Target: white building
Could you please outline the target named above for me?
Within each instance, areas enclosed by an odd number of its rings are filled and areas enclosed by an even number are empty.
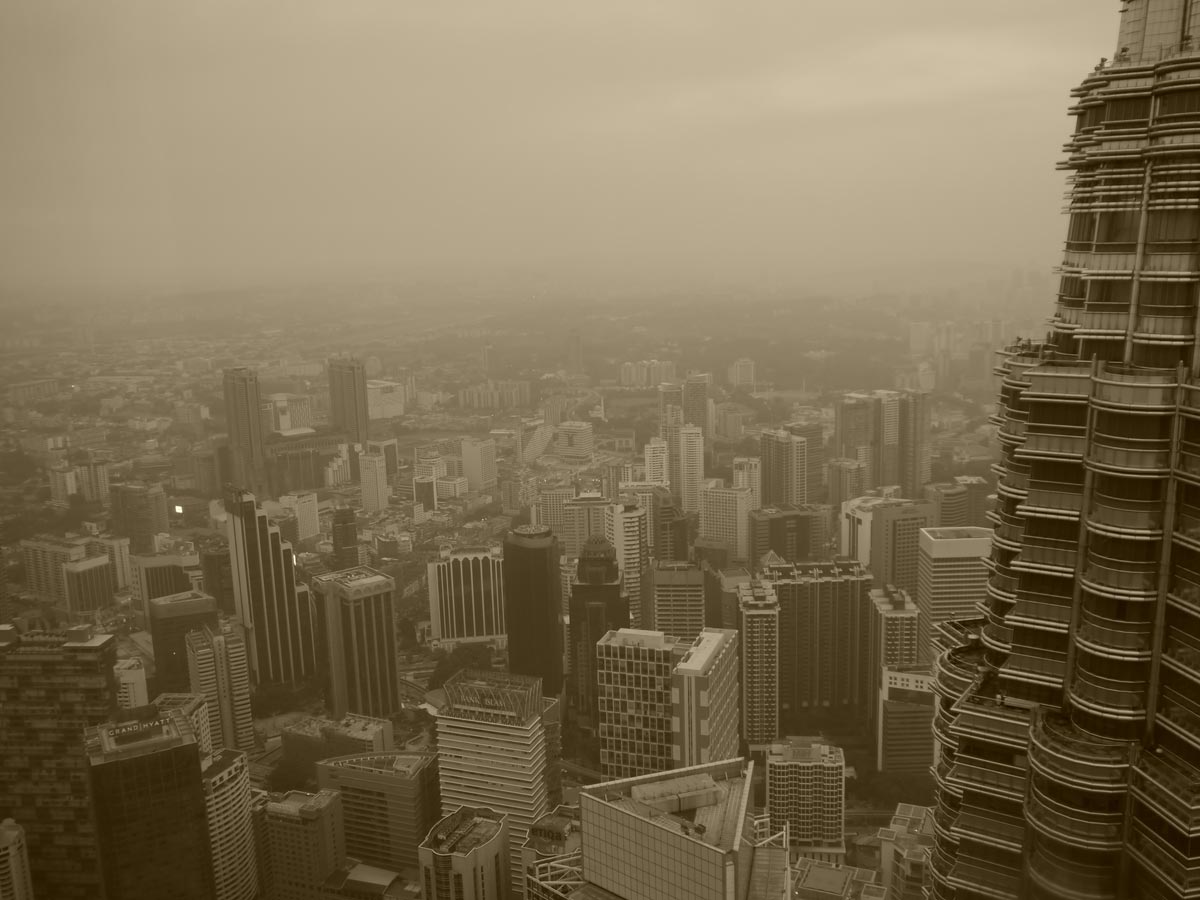
[[[701,492],[699,538],[718,542],[728,548],[731,560],[742,565],[751,561],[750,513],[754,506],[753,492],[750,487],[727,488],[718,480],[709,480]]]
[[[483,440],[467,438],[461,442],[461,456],[464,476],[471,491],[484,491],[494,488],[497,484],[496,451],[496,442],[490,438]]]
[[[248,752],[255,749],[255,740],[247,650],[244,639],[234,624],[227,620],[217,629],[208,627],[190,632],[186,638],[190,687],[191,693],[205,696],[209,719],[209,729],[214,748],[218,750],[223,748]]]
[[[364,454],[359,457],[360,475],[361,505],[364,513],[373,513],[386,509],[389,503],[390,491],[387,478],[386,459],[382,454]]]
[[[992,529],[979,527],[959,528],[925,528],[920,530],[917,575],[916,605],[919,612],[919,646],[923,661],[931,661],[938,652],[936,645],[937,625],[949,620],[979,616],[977,605],[986,599],[989,572],[985,563],[991,552]]]
[[[678,494],[683,513],[699,513],[701,504],[701,493],[704,470],[704,432],[702,427],[693,425],[683,425],[678,427],[679,452],[679,477]]]
[[[118,659],[114,667],[114,674],[116,678],[118,687],[117,702],[119,709],[131,709],[149,704],[146,672],[141,660],[137,658]]]
[[[762,509],[761,494],[761,461],[759,457],[735,457],[732,464],[732,484],[734,488],[749,488],[751,492],[751,509]]]
[[[845,855],[844,835],[845,765],[842,749],[801,738],[790,738],[785,742],[774,743],[768,749],[766,759],[766,783],[767,809],[774,832],[788,827],[790,846],[802,856],[827,862],[841,863]]]
[[[215,900],[254,900],[258,896],[259,880],[258,862],[251,807],[251,792],[247,754],[227,749],[216,754],[202,775],[215,886]]]
[[[672,765],[678,768],[730,759],[738,755],[741,723],[740,702],[740,664],[738,652],[738,631],[732,630],[705,628],[674,667],[671,694]]]
[[[313,492],[294,492],[280,496],[279,502],[282,507],[291,511],[296,518],[297,526],[298,540],[303,541],[320,534],[319,511],[317,494]]]
[[[644,473],[644,481],[652,484],[669,485],[668,445],[666,441],[659,437],[651,437],[643,449]]]
[[[419,847],[419,858],[423,884],[422,900],[493,900],[507,896],[511,881],[509,848],[511,841],[507,825],[507,817],[488,808],[464,805],[447,815],[435,824]]]
[[[649,518],[645,509],[631,503],[614,503],[606,507],[604,535],[615,550],[629,604],[631,624],[640,624],[642,606],[646,600],[647,584],[647,570],[649,563]]]

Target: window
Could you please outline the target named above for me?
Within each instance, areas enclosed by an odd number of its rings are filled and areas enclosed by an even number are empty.
[[[1123,122],[1130,123],[1147,120],[1150,114],[1151,101],[1149,97],[1135,97],[1110,100],[1105,108],[1105,122]]]
[[[1159,98],[1158,105],[1158,119],[1178,117],[1186,119],[1196,117],[1200,112],[1200,90],[1194,90],[1176,91],[1162,94]]]

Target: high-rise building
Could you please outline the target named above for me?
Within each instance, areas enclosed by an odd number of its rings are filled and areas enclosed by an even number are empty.
[[[644,480],[649,483],[667,485],[669,481],[668,447],[666,441],[659,437],[653,437],[648,440],[643,449],[644,473]]]
[[[156,552],[155,535],[169,531],[169,522],[167,498],[162,483],[147,484],[140,481],[111,485],[110,494],[112,519],[111,526],[115,534],[130,538],[130,552],[136,554],[152,554]]]
[[[331,423],[335,429],[345,433],[351,442],[365,446],[368,439],[369,413],[368,394],[365,367],[362,361],[356,358],[336,357],[328,360]]]
[[[108,463],[89,453],[88,460],[76,468],[76,473],[80,491],[86,501],[108,505],[110,497],[110,467]]]
[[[934,527],[943,528],[964,527],[968,525],[968,492],[966,487],[955,482],[944,482],[927,484],[923,490],[924,499],[934,505]]]
[[[865,712],[869,686],[865,674],[870,574],[856,562],[844,559],[827,562],[767,566],[759,575],[771,585],[779,608],[779,703],[782,724],[790,731],[811,724],[813,714],[838,712],[860,715]]]
[[[598,714],[595,645],[606,632],[629,627],[629,612],[628,599],[624,592],[615,550],[603,535],[595,535],[588,540],[580,554],[570,592],[568,664],[572,705],[581,727],[592,731],[596,726]]]
[[[734,488],[749,488],[751,492],[751,509],[758,509],[762,507],[761,494],[761,459],[757,457],[743,457],[734,457],[732,464],[732,483]]]
[[[334,561],[334,566],[339,570],[351,568],[359,565],[357,518],[355,510],[348,507],[342,507],[334,510],[331,529]]]
[[[562,630],[560,624],[562,602],[558,542],[548,527],[529,525],[513,528],[505,539],[503,554],[503,587],[509,656],[509,669],[514,674],[542,678],[542,691],[548,696],[559,696],[563,686]]]
[[[316,493],[310,492],[293,492],[279,497],[280,504],[286,509],[292,511],[296,519],[298,540],[305,541],[320,534],[318,499]]]
[[[598,641],[595,649],[598,699],[601,770],[606,778],[615,779],[662,771],[672,766],[672,673],[675,665],[691,647],[692,641],[665,635],[660,631],[622,629],[607,633]]]
[[[614,548],[621,573],[624,591],[627,597],[631,623],[640,623],[642,610],[647,598],[647,572],[650,561],[649,542],[649,530],[650,526],[647,509],[630,502],[618,502],[608,506],[605,512],[604,535]]]
[[[956,476],[953,481],[964,488],[967,493],[967,509],[965,525],[969,527],[993,527],[988,516],[994,500],[990,493],[990,488],[988,482],[980,476]]]
[[[760,582],[745,582],[737,586],[741,659],[742,737],[752,751],[760,751],[779,737],[780,606],[772,584]]]
[[[929,441],[931,426],[929,394],[918,391],[908,391],[901,394],[899,401],[898,477],[896,481],[900,486],[903,495],[909,497],[921,497],[923,486],[931,480],[931,454]]]
[[[103,896],[111,900],[142,900],[149,895],[210,900],[216,895],[199,748],[189,720],[180,710],[173,710],[164,716],[153,710],[152,718],[100,724],[86,729],[83,738],[88,761],[88,782],[104,887]]]
[[[177,693],[160,693],[150,702],[159,712],[160,717],[168,717],[172,715],[172,710],[179,710],[189,721],[199,749],[202,767],[213,758],[212,734],[207,699],[203,694]]]
[[[245,641],[232,621],[225,620],[216,626],[205,624],[187,633],[185,641],[190,692],[205,697],[209,718],[209,731],[214,748],[250,752],[255,749],[255,736],[251,702],[249,667]]]
[[[888,900],[922,900],[926,895],[924,889],[930,885],[930,856],[935,834],[934,809],[900,803],[887,827],[880,828],[878,835],[880,842],[880,881],[887,891]]]
[[[461,454],[463,470],[462,474],[467,478],[469,491],[486,491],[494,489],[497,485],[496,450],[495,440],[490,438],[485,439],[465,438],[461,445]]]
[[[61,538],[48,535],[41,535],[33,539],[23,539],[20,544],[27,588],[40,600],[65,610],[67,603],[67,591],[64,567],[67,563],[86,559],[89,555],[89,541],[85,538]]]
[[[262,424],[260,388],[256,371],[248,366],[224,369],[223,378],[224,399],[232,474],[235,484],[243,490],[265,494],[267,487],[266,464]]]
[[[750,530],[750,513],[754,506],[753,491],[748,487],[727,488],[719,481],[711,479],[701,491],[699,537],[728,547],[730,559],[739,564],[749,564],[751,555]]]
[[[215,900],[255,900],[259,895],[259,865],[252,818],[249,767],[246,754],[229,748],[219,752],[203,770],[202,777],[208,834],[211,847]]]
[[[585,542],[594,534],[605,534],[605,514],[612,501],[598,492],[586,492],[565,501],[562,506],[562,529],[559,533],[562,552],[569,558],[577,558]]]
[[[756,380],[756,369],[754,360],[747,358],[740,358],[730,364],[727,376],[730,387],[748,387],[753,390]]]
[[[264,895],[275,900],[317,900],[323,896],[325,882],[346,860],[341,795],[334,791],[322,790],[314,794],[294,790],[286,794],[254,794],[252,800],[252,810],[259,853],[260,878]]]
[[[929,412],[927,395],[919,392],[874,391],[865,393],[847,393],[835,405],[834,456],[864,462],[867,466],[867,489],[898,483],[905,497],[918,497],[929,476]]]
[[[738,754],[741,722],[740,697],[740,665],[737,630],[704,628],[674,666],[671,692],[672,768],[681,768],[735,758]]]
[[[215,599],[199,591],[188,590],[150,600],[148,614],[149,627],[154,649],[156,692],[188,692],[191,688],[188,659],[187,636],[189,632],[206,626],[216,628],[218,624],[218,614]]]
[[[1200,860],[1195,834],[1200,807],[1194,787],[1200,778],[1200,597],[1198,519],[1195,339],[1197,261],[1190,249],[1200,237],[1194,190],[1176,182],[1196,161],[1198,93],[1193,82],[1200,58],[1195,38],[1199,9],[1178,0],[1142,0],[1122,5],[1116,55],[1096,66],[1071,95],[1076,124],[1064,167],[1072,172],[1066,247],[1051,332],[1044,341],[1016,341],[1000,353],[1001,388],[995,416],[1001,452],[981,649],[951,649],[937,659],[937,686],[959,696],[943,723],[953,744],[942,743],[937,821],[963,823],[935,837],[932,892],[937,897],[1181,898],[1195,894]]]
[[[149,698],[146,671],[141,658],[127,658],[118,660],[114,667],[114,672],[117,682],[117,706],[122,709],[130,709],[149,704]]]
[[[198,555],[191,553],[161,553],[153,555],[134,554],[130,558],[130,590],[132,607],[143,623],[149,622],[150,604],[153,599],[199,589],[204,580],[204,574]]]
[[[382,511],[388,508],[390,496],[390,489],[387,478],[386,459],[382,454],[363,453],[359,457],[359,482],[361,494],[361,503],[363,511],[368,514]]]
[[[24,829],[13,818],[5,818],[0,823],[0,900],[34,900],[32,878]]]
[[[925,777],[936,760],[932,726],[936,696],[933,692],[933,678],[929,664],[910,666],[882,666],[878,691],[877,710],[873,725],[875,736],[875,768],[886,775]]]
[[[843,506],[845,502],[866,495],[868,488],[868,464],[856,459],[835,458],[828,463],[828,498],[831,509],[831,523],[834,535],[839,534]]]
[[[63,571],[66,604],[63,610],[72,621],[90,622],[98,611],[113,604],[113,576],[111,564],[107,556],[94,556],[85,559],[64,563]]]
[[[81,737],[84,729],[106,721],[116,708],[117,691],[114,676],[117,638],[81,628],[66,632],[29,632],[20,636],[12,626],[0,625],[0,760],[22,760],[21,764],[0,764],[0,809],[20,822],[26,833],[30,869],[36,896],[83,900],[100,896],[101,886],[95,828],[91,818],[87,789],[87,761]]]
[[[699,513],[704,471],[704,433],[700,426],[686,424],[678,427],[678,477],[672,479],[672,489],[680,499],[680,506],[684,513]]]
[[[547,784],[547,732],[543,716],[542,685],[538,678],[512,674],[463,670],[448,680],[444,687],[448,702],[439,712],[437,722],[438,761],[442,811],[445,816],[462,806],[482,803],[508,817],[510,880],[514,892],[524,881],[521,865],[521,849],[531,825],[548,811]]]
[[[750,555],[749,564],[753,569],[759,567],[767,554],[771,553],[782,560],[793,563],[826,558],[827,554],[830,513],[828,506],[808,504],[803,506],[768,507],[751,511],[748,517],[749,525]]]
[[[56,466],[47,471],[50,487],[51,504],[64,509],[69,506],[71,496],[80,493],[76,469],[70,467],[64,464],[60,467]]]
[[[786,825],[792,850],[804,856],[830,862],[840,862],[845,852],[843,837],[845,821],[845,764],[842,749],[809,739],[790,737],[787,741],[771,744],[766,753],[766,796],[772,831],[781,831]]]
[[[396,871],[417,867],[418,847],[440,813],[436,755],[428,752],[391,751],[387,753],[349,755],[318,761],[316,769],[318,788],[341,794],[346,851],[348,855],[369,865]]]
[[[103,555],[108,557],[113,577],[113,589],[119,591],[130,587],[131,571],[130,538],[113,535],[102,535],[89,539],[88,555]]]
[[[434,825],[418,848],[424,900],[490,900],[509,896],[510,886],[519,883],[523,891],[523,872],[513,876],[509,852],[511,840],[508,830],[509,817],[485,807],[463,805],[446,815]]]
[[[703,571],[694,563],[663,560],[654,560],[648,571],[647,602],[644,606],[639,627],[663,632],[681,639],[693,640],[705,626],[705,584]]]
[[[443,549],[438,560],[427,563],[427,575],[431,637],[438,645],[451,648],[457,644],[481,642],[507,645],[504,603],[503,557],[501,547],[479,548]]]
[[[225,499],[228,516],[228,534],[234,580],[234,597],[237,616],[246,630],[254,682],[296,683],[312,676],[316,670],[315,623],[308,587],[296,577],[295,556],[290,545],[282,539],[279,528],[268,521],[267,514],[257,504],[254,495],[234,488]]]
[[[762,506],[801,505],[808,502],[808,439],[783,429],[763,431],[760,436],[760,501]]]
[[[591,464],[594,456],[594,438],[593,427],[590,422],[576,421],[565,421],[556,426],[555,435],[555,453],[565,462],[576,464]]]
[[[872,608],[867,626],[868,634],[868,646],[863,677],[867,684],[867,722],[876,723],[884,667],[915,666],[920,660],[918,639],[919,627],[919,615],[916,605],[906,592],[893,588],[871,589],[869,597]]]
[[[824,429],[820,421],[798,421],[784,425],[783,429],[794,436],[802,438],[806,441],[805,452],[805,459],[807,502],[812,503],[820,502],[824,499],[826,480],[826,455]]]
[[[395,580],[369,567],[360,567],[319,576],[314,581],[314,587],[323,595],[329,667],[329,691],[327,701],[334,718],[339,718],[349,712],[385,719],[400,710],[398,662],[395,635]]]
[[[992,530],[978,527],[948,528],[923,528],[919,534],[918,579],[914,597],[919,614],[919,650],[921,660],[929,662],[944,648],[936,643],[938,625],[949,620],[974,618],[987,596],[987,583],[991,573],[986,564],[991,545]],[[1037,563],[1036,550],[1029,554],[1029,562]]]
[[[920,531],[931,526],[934,519],[934,508],[931,503],[888,497],[859,497],[844,504],[840,547],[841,555],[855,559],[870,570],[876,587],[895,586],[915,595],[917,589]]]

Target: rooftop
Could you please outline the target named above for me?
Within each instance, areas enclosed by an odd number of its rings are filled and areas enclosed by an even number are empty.
[[[372,595],[394,590],[395,582],[391,577],[367,566],[355,567],[317,576],[314,580],[318,587],[322,589],[328,588],[347,598],[354,598],[365,595]]]
[[[736,640],[737,634],[736,630],[714,629],[705,628],[699,635],[676,666],[676,671],[692,674],[704,673],[722,650]]]
[[[432,829],[422,845],[440,854],[466,855],[485,843],[500,831],[504,822],[504,817],[487,808],[460,807],[459,809],[442,820]]]
[[[922,529],[923,533],[928,535],[931,540],[961,540],[985,538],[990,540],[994,529],[989,528],[968,526],[969,527],[943,527]]]
[[[768,763],[786,763],[790,762],[838,765],[844,764],[843,752],[841,748],[821,743],[813,738],[789,737],[786,741],[771,744],[767,756]]]
[[[92,765],[99,765],[139,756],[162,749],[187,744],[196,744],[190,721],[180,712],[169,710],[153,718],[104,723],[85,730],[85,746]]]
[[[408,777],[414,776],[433,761],[434,755],[429,753],[419,753],[407,751],[396,751],[387,753],[363,755],[350,755],[321,760],[320,765],[335,768],[385,774],[391,774]]]
[[[267,814],[292,818],[315,818],[339,798],[338,792],[323,790],[313,794],[300,791],[292,791],[285,794],[272,794],[268,795]]]

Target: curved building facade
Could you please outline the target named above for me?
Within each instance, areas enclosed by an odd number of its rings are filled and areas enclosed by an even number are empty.
[[[549,698],[561,695],[563,688],[563,636],[560,621],[562,592],[558,542],[550,527],[537,525],[521,525],[511,530],[503,544],[503,585],[505,616],[508,634],[509,666],[511,673],[542,678],[542,693]]]
[[[1100,64],[1074,93],[1076,125],[1064,167],[1072,173],[1068,233],[1057,306],[1045,341],[1022,341],[1003,350],[997,372],[1002,378],[997,415],[1002,453],[987,590],[978,644],[945,652],[937,662],[939,705],[933,726],[940,745],[932,898],[947,900],[985,898],[1200,898],[1200,355],[1196,354],[1200,245],[1200,44],[1200,5],[1184,0],[1128,0],[1122,10],[1117,56]]]

